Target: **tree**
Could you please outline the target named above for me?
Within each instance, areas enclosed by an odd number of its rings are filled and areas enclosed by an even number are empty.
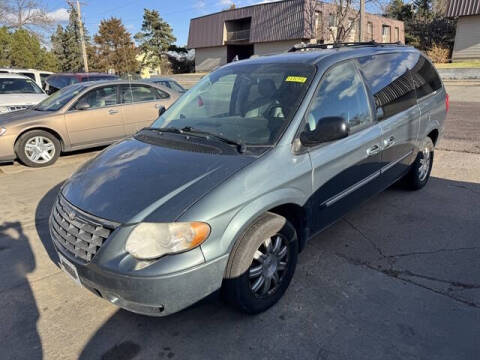
[[[10,66],[10,57],[11,39],[11,35],[8,31],[8,29],[4,26],[0,28],[0,66],[2,67],[6,67]]]
[[[98,33],[94,36],[96,57],[94,65],[97,69],[106,72],[112,70],[116,73],[122,75],[137,72],[138,68],[136,57],[137,52],[130,33],[126,30],[120,19],[113,17],[109,19],[101,21]]]
[[[2,24],[13,30],[21,29],[25,29],[32,33],[36,34],[40,40],[42,36],[41,30],[49,29],[53,23],[53,19],[47,13],[46,9],[40,1],[34,0],[2,0],[0,3],[0,24]]]
[[[403,0],[392,0],[387,6],[384,15],[388,17],[403,21],[412,21],[414,14],[412,6],[410,3],[404,3]]]
[[[58,24],[56,31],[51,35],[52,50],[58,60],[58,65],[61,71],[70,71],[77,72],[85,70],[82,58],[80,31],[77,16],[77,12],[76,7],[70,6],[69,13],[69,21],[65,28]],[[88,49],[91,47],[89,34],[84,30],[84,37]]]
[[[166,53],[171,45],[176,41],[172,29],[169,24],[162,19],[157,10],[152,10],[144,9],[143,21],[141,31],[135,35],[135,39],[139,44],[139,50],[142,55],[142,67],[158,68],[163,64]]]

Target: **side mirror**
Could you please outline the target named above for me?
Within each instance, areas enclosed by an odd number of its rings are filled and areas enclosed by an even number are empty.
[[[80,103],[75,106],[75,109],[78,110],[87,110],[91,107],[90,106],[88,103],[84,102],[85,103]]]
[[[161,106],[160,108],[159,106],[158,116],[162,116],[166,111],[166,110],[165,106]]]
[[[344,138],[348,136],[349,130],[347,123],[343,117],[324,117],[319,120],[314,131],[303,131],[300,135],[300,140],[303,145],[307,146],[311,146]]]

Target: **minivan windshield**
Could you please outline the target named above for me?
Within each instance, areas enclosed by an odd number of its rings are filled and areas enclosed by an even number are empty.
[[[244,145],[254,145],[267,146],[275,143],[295,114],[315,74],[315,69],[313,65],[293,63],[250,63],[244,64],[238,63],[220,69],[204,77],[199,83],[183,96],[158,119],[153,123],[153,128],[165,128],[186,129],[190,131],[200,131],[223,137]]]
[[[72,99],[86,87],[84,84],[75,84],[64,88],[56,92],[52,95],[47,98],[34,107],[34,110],[43,111],[56,111],[60,109]]]
[[[43,91],[39,87],[34,81],[30,79],[16,78],[0,78],[0,94],[43,94]]]

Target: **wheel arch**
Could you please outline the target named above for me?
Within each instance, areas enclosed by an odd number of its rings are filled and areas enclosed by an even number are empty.
[[[64,151],[65,147],[65,142],[61,135],[56,131],[50,128],[41,126],[37,126],[25,129],[20,133],[17,136],[14,143],[15,153],[17,150],[17,145],[20,138],[25,134],[31,131],[42,130],[40,131],[45,131],[51,134],[57,138],[59,140],[61,148],[61,151]]]

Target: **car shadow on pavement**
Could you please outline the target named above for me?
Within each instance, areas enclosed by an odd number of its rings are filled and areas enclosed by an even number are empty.
[[[350,358],[363,359],[407,358],[455,358],[460,351],[467,358],[475,356],[475,333],[479,334],[480,280],[478,229],[480,214],[480,184],[433,178],[425,188],[417,192],[409,192],[396,185],[356,208],[335,224],[307,243],[305,250],[300,255],[296,273],[288,291],[278,304],[264,313],[254,316],[240,313],[225,304],[217,293],[180,312],[163,318],[147,317],[119,309],[91,335],[80,355],[80,359],[111,359],[122,360],[158,358],[163,359],[238,359],[259,358],[346,359]],[[60,184],[48,192],[37,208],[38,231],[43,233],[48,223],[44,221],[60,188]],[[40,236],[50,255],[51,242],[48,236]],[[72,324],[72,334],[90,324]],[[99,310],[81,308],[84,312],[94,313]],[[61,297],[69,294],[54,294]]]
[[[52,209],[54,205],[58,194],[63,183],[63,181],[49,190],[43,197],[40,201],[36,208],[35,213],[35,224],[37,232],[42,243],[51,261],[58,266],[59,262],[58,256],[51,239],[49,231],[49,227],[48,223],[50,214]]]
[[[29,239],[25,234],[21,223],[16,221],[0,223],[0,270],[1,274],[0,283],[0,297],[1,301],[0,312],[0,358],[6,355],[10,359],[39,359],[43,358],[41,340],[37,328],[37,323],[39,316],[37,304],[27,277],[36,267],[35,258],[29,243]],[[22,346],[18,347],[18,339],[22,339]],[[28,356],[24,356],[27,350]]]

